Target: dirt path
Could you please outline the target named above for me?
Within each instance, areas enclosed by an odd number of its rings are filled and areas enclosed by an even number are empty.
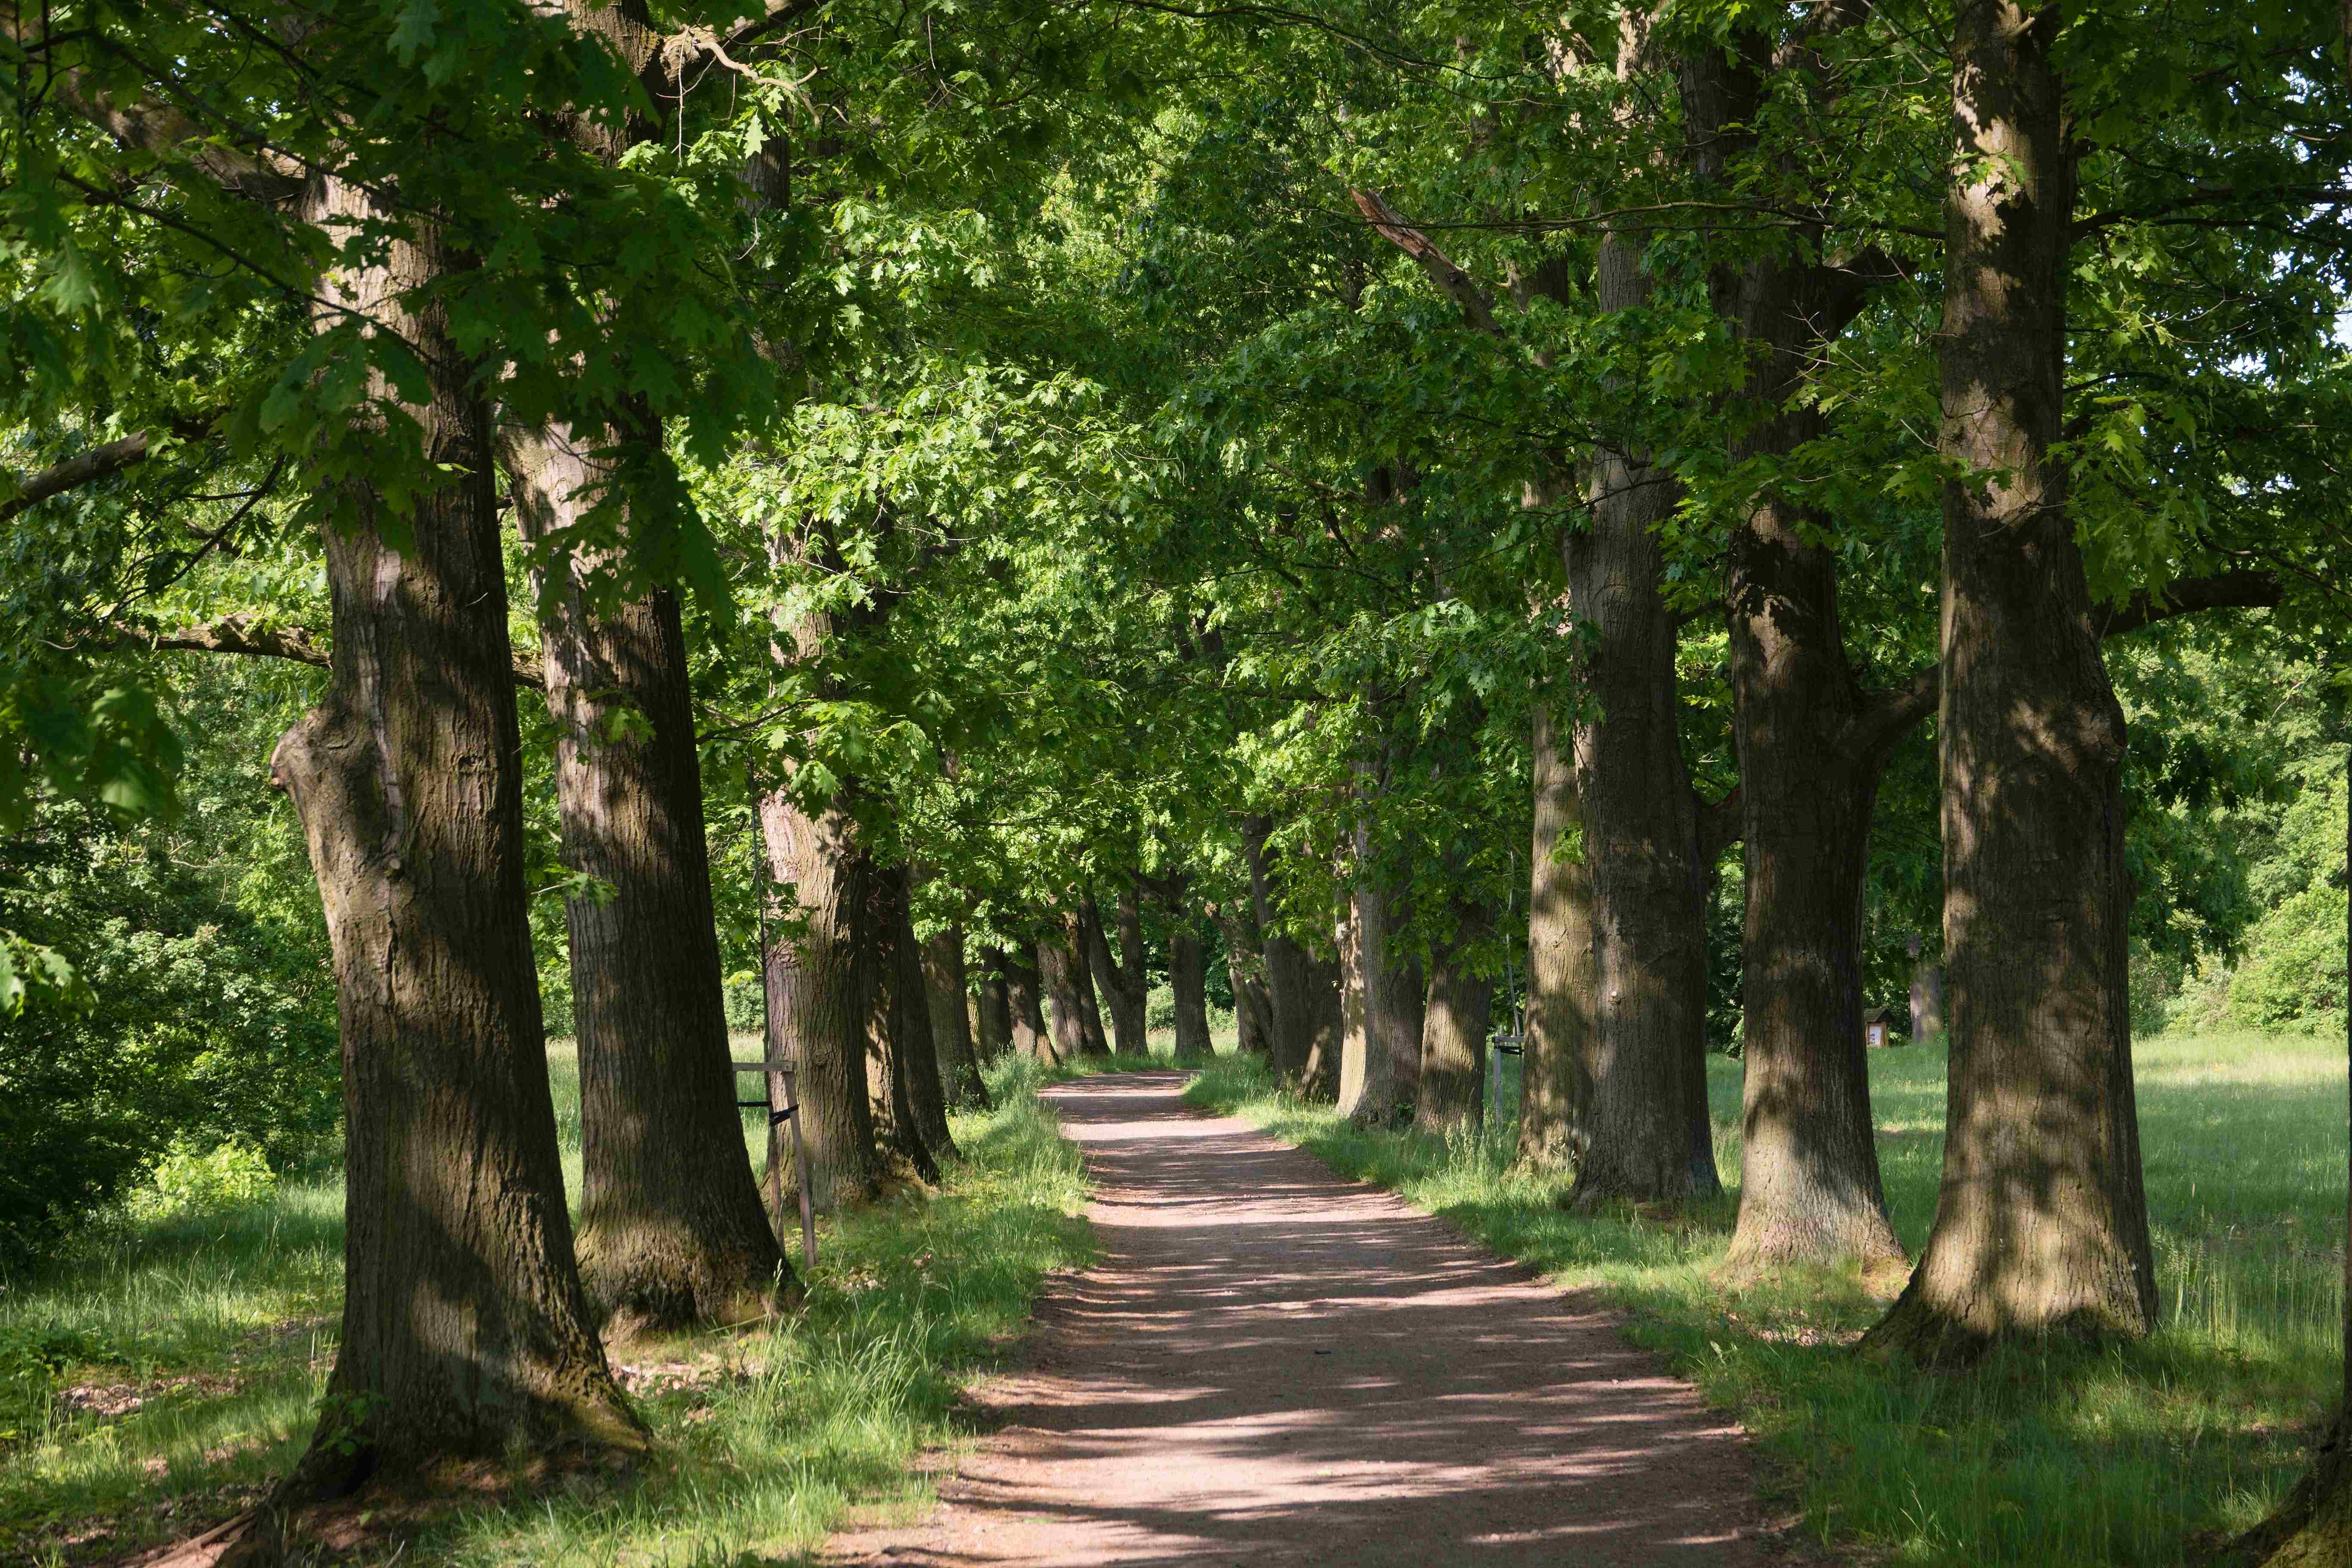
[[[1590,1311],[1390,1195],[1338,1177],[1318,1161],[1233,1120],[1193,1117],[1178,1101],[1181,1074],[1100,1076],[1048,1091],[1066,1133],[1082,1146],[1098,1193],[1088,1212],[1103,1253],[1099,1265],[1045,1298],[1020,1370],[982,1391],[1000,1429],[940,1489],[943,1506],[917,1526],[838,1537],[827,1556],[835,1562],[948,1565],[1234,1564],[1476,1565],[1759,1564],[1784,1560],[1765,1546],[1748,1458],[1736,1431]]]

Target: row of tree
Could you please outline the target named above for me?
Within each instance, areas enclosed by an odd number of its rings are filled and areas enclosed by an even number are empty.
[[[346,1325],[320,1434],[289,1500],[504,1447],[641,1447],[599,1334],[740,1317],[790,1279],[733,1118],[722,976],[753,958],[773,1052],[790,1057],[824,1204],[953,1157],[944,1109],[988,1053],[1139,1047],[1149,977],[1165,968],[1181,1055],[1206,1051],[1211,989],[1229,996],[1242,1048],[1369,1124],[1454,1129],[1479,1118],[1486,1040],[1527,967],[1519,1157],[1572,1173],[1574,1203],[1690,1202],[1719,1192],[1704,1082],[1710,1016],[1735,1016],[1746,1090],[1735,1267],[1902,1262],[1877,1170],[1861,1016],[1904,936],[1939,931],[1952,1064],[1944,1184],[1927,1251],[1872,1345],[1943,1362],[2023,1335],[2147,1333],[2157,1297],[2131,1098],[2129,960],[2196,905],[2188,879],[2152,878],[2141,814],[2193,796],[2203,752],[2147,759],[2107,674],[2112,638],[2234,637],[2329,668],[2342,520],[2340,303],[2352,130],[2338,19],[2292,5],[1886,3],[1248,10],[1189,21],[1165,6],[869,8],[839,0],[668,16],[635,5],[0,9],[17,85],[4,220],[18,247],[5,340],[26,472],[6,506],[26,626],[0,695],[0,784],[18,823],[47,795],[153,810],[171,795],[178,742],[142,670],[182,649],[321,663],[326,682],[270,763],[307,839],[337,979],[350,1199]],[[578,1233],[562,1192],[543,1059],[533,891],[560,890],[583,1089]],[[62,1006],[76,983],[58,953],[7,938],[13,1002]],[[1737,907],[1737,996],[1710,994],[1710,919]],[[527,760],[545,743],[556,864],[536,851]]]

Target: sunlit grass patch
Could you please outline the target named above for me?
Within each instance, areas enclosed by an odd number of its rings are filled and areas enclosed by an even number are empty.
[[[1018,1336],[1043,1279],[1088,1259],[1079,1161],[1032,1094],[1033,1070],[1011,1067],[993,1075],[999,1110],[956,1114],[952,1127],[964,1154],[936,1194],[911,1194],[821,1224],[818,1263],[799,1311],[775,1329],[628,1344],[614,1359],[660,1441],[656,1458],[630,1476],[456,1512],[402,1547],[404,1563],[747,1563],[791,1559],[814,1548],[851,1510],[911,1510],[929,1495],[915,1461],[926,1448],[960,1440],[954,1413],[963,1389]],[[48,1347],[19,1356],[0,1437],[0,1562],[89,1563],[189,1532],[250,1502],[300,1454],[331,1359],[341,1284],[341,1190],[316,1185],[281,1187],[271,1201],[197,1222],[118,1229],[40,1279],[18,1281],[0,1299],[0,1355],[11,1345]],[[559,1056],[554,1073],[568,1162],[576,1181],[576,1080]]]
[[[1755,1435],[1811,1534],[1916,1564],[2183,1564],[2203,1561],[2200,1543],[2259,1520],[2299,1474],[2315,1425],[2340,1387],[2345,1089],[2340,1044],[2240,1036],[2157,1040],[2136,1047],[2143,1150],[2162,1293],[2163,1327],[2145,1344],[2089,1349],[2060,1342],[2008,1352],[1966,1376],[1924,1373],[1856,1358],[1849,1347],[1886,1307],[1855,1274],[1822,1271],[1735,1284],[1717,1273],[1737,1207],[1739,1064],[1711,1061],[1710,1084],[1727,1200],[1686,1215],[1576,1216],[1557,1205],[1565,1178],[1512,1168],[1509,1129],[1443,1141],[1350,1129],[1332,1110],[1276,1092],[1252,1061],[1221,1060],[1187,1091],[1193,1103],[1242,1114],[1352,1175],[1380,1183],[1570,1288],[1594,1288],[1628,1315],[1628,1332],[1668,1359]],[[1939,1182],[1946,1057],[1937,1046],[1872,1053],[1874,1103],[1884,1174],[1899,1234],[1915,1253],[1926,1241]]]

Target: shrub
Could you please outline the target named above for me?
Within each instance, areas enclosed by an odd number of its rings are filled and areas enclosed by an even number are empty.
[[[147,1180],[131,1193],[126,1205],[134,1219],[151,1221],[203,1216],[268,1199],[276,1192],[277,1177],[259,1148],[235,1139],[200,1153],[185,1140],[176,1142],[148,1174]]]

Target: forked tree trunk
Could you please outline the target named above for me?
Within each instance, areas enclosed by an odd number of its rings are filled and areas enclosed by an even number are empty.
[[[1084,1053],[1094,1056],[1109,1056],[1111,1047],[1098,998],[1083,909],[1067,915],[1066,939],[1074,961],[1078,1019]]]
[[[979,1056],[983,1064],[994,1064],[1015,1049],[1011,984],[1008,976],[1009,962],[1003,949],[992,946],[983,949],[983,972],[977,993],[976,1030]]]
[[[858,921],[865,893],[855,822],[836,806],[811,819],[781,786],[763,795],[758,804],[769,888],[794,887],[798,910],[770,923],[799,934],[772,942],[765,967],[768,1058],[793,1060],[814,1205],[825,1211],[871,1197],[881,1176],[865,1074],[865,1005],[860,987]],[[772,1130],[767,1184],[770,1210],[779,1226],[793,1223],[788,1179],[794,1167],[790,1125],[779,1123]]]
[[[684,637],[676,597],[667,591],[600,613],[585,605],[574,570],[542,588],[547,701],[557,728],[557,789],[564,864],[600,881],[604,891],[566,900],[580,1070],[583,1184],[578,1246],[583,1283],[610,1337],[746,1320],[767,1309],[789,1274],[743,1147],[728,1041]],[[530,541],[572,524],[590,503],[589,488],[605,478],[566,429],[509,434],[505,443],[522,534]]]
[[[1930,1362],[1965,1360],[1996,1340],[2053,1332],[2137,1337],[2151,1327],[2157,1295],[2138,1150],[2126,993],[2129,883],[2124,858],[2124,717],[2106,678],[2067,503],[2065,461],[2051,452],[2063,429],[2066,261],[2074,184],[2062,86],[2050,57],[2063,6],[2027,15],[2014,0],[1962,0],[1953,38],[1956,176],[1948,199],[1944,318],[1939,342],[1944,419],[1941,451],[1956,475],[1945,491],[1940,744],[1949,1066],[1943,1182],[1929,1245],[1901,1299],[1865,1342]]]
[[[1420,1073],[1414,1121],[1419,1131],[1441,1135],[1480,1126],[1484,1116],[1487,1039],[1491,1029],[1495,981],[1471,965],[1471,950],[1492,933],[1493,913],[1481,902],[1458,897],[1454,900],[1454,930],[1451,939],[1432,952],[1422,1031]]]
[[[394,243],[382,268],[329,280],[333,301],[397,330],[424,356],[432,401],[405,409],[423,429],[423,459],[451,476],[396,518],[373,493],[348,489],[349,515],[323,531],[335,637],[325,695],[278,743],[271,773],[300,816],[333,947],[346,1116],[345,1296],[337,1357],[312,1447],[278,1499],[289,1505],[342,1493],[375,1476],[415,1475],[452,1459],[645,1447],[646,1435],[613,1381],[578,1276],[559,1158],[526,905],[520,754],[490,425],[478,374],[432,310],[412,313],[402,298],[465,262],[428,223]],[[362,191],[321,176],[302,216],[324,227],[376,221]]]
[[[1656,531],[1672,511],[1676,489],[1665,473],[1622,451],[1602,450],[1596,460],[1591,530],[1565,541],[1573,613],[1592,628],[1583,680],[1598,713],[1576,726],[1575,758],[1591,888],[1597,984],[1575,1191],[1578,1202],[1707,1200],[1720,1194],[1704,1088],[1705,953],[1696,806],[1679,748],[1675,624],[1662,596],[1663,556]],[[1638,309],[1649,295],[1637,238],[1613,233],[1602,238],[1597,295],[1603,310]]]
[[[983,1110],[993,1108],[979,1069],[979,1056],[973,1037],[974,1016],[967,1005],[969,990],[964,932],[959,925],[942,929],[922,944],[922,958],[933,1026],[934,1045],[943,1083],[948,1087],[951,1103],[972,1103]]]
[[[1119,1055],[1139,1056],[1149,1055],[1146,1033],[1147,990],[1145,985],[1139,911],[1131,885],[1121,892],[1118,908],[1120,952],[1112,952],[1097,903],[1091,893],[1085,899],[1082,910],[1090,973],[1100,987],[1109,1010],[1112,1038]]]
[[[1036,950],[1044,990],[1052,1005],[1052,1045],[1055,1060],[1073,1062],[1087,1052],[1080,991],[1088,983],[1066,931],[1056,931],[1038,941]]]
[[[1589,868],[1583,847],[1570,728],[1556,721],[1547,702],[1539,699],[1536,707],[1532,751],[1534,819],[1527,946],[1528,1000],[1523,1047],[1517,1158],[1522,1163],[1547,1167],[1566,1165],[1578,1156],[1591,1089],[1589,1076],[1596,978]]]
[[[1017,952],[1007,954],[1004,971],[1008,984],[1013,1047],[1015,1053],[1048,1064],[1058,1060],[1044,1013],[1043,954],[1040,944],[1034,941],[1024,942]]]

